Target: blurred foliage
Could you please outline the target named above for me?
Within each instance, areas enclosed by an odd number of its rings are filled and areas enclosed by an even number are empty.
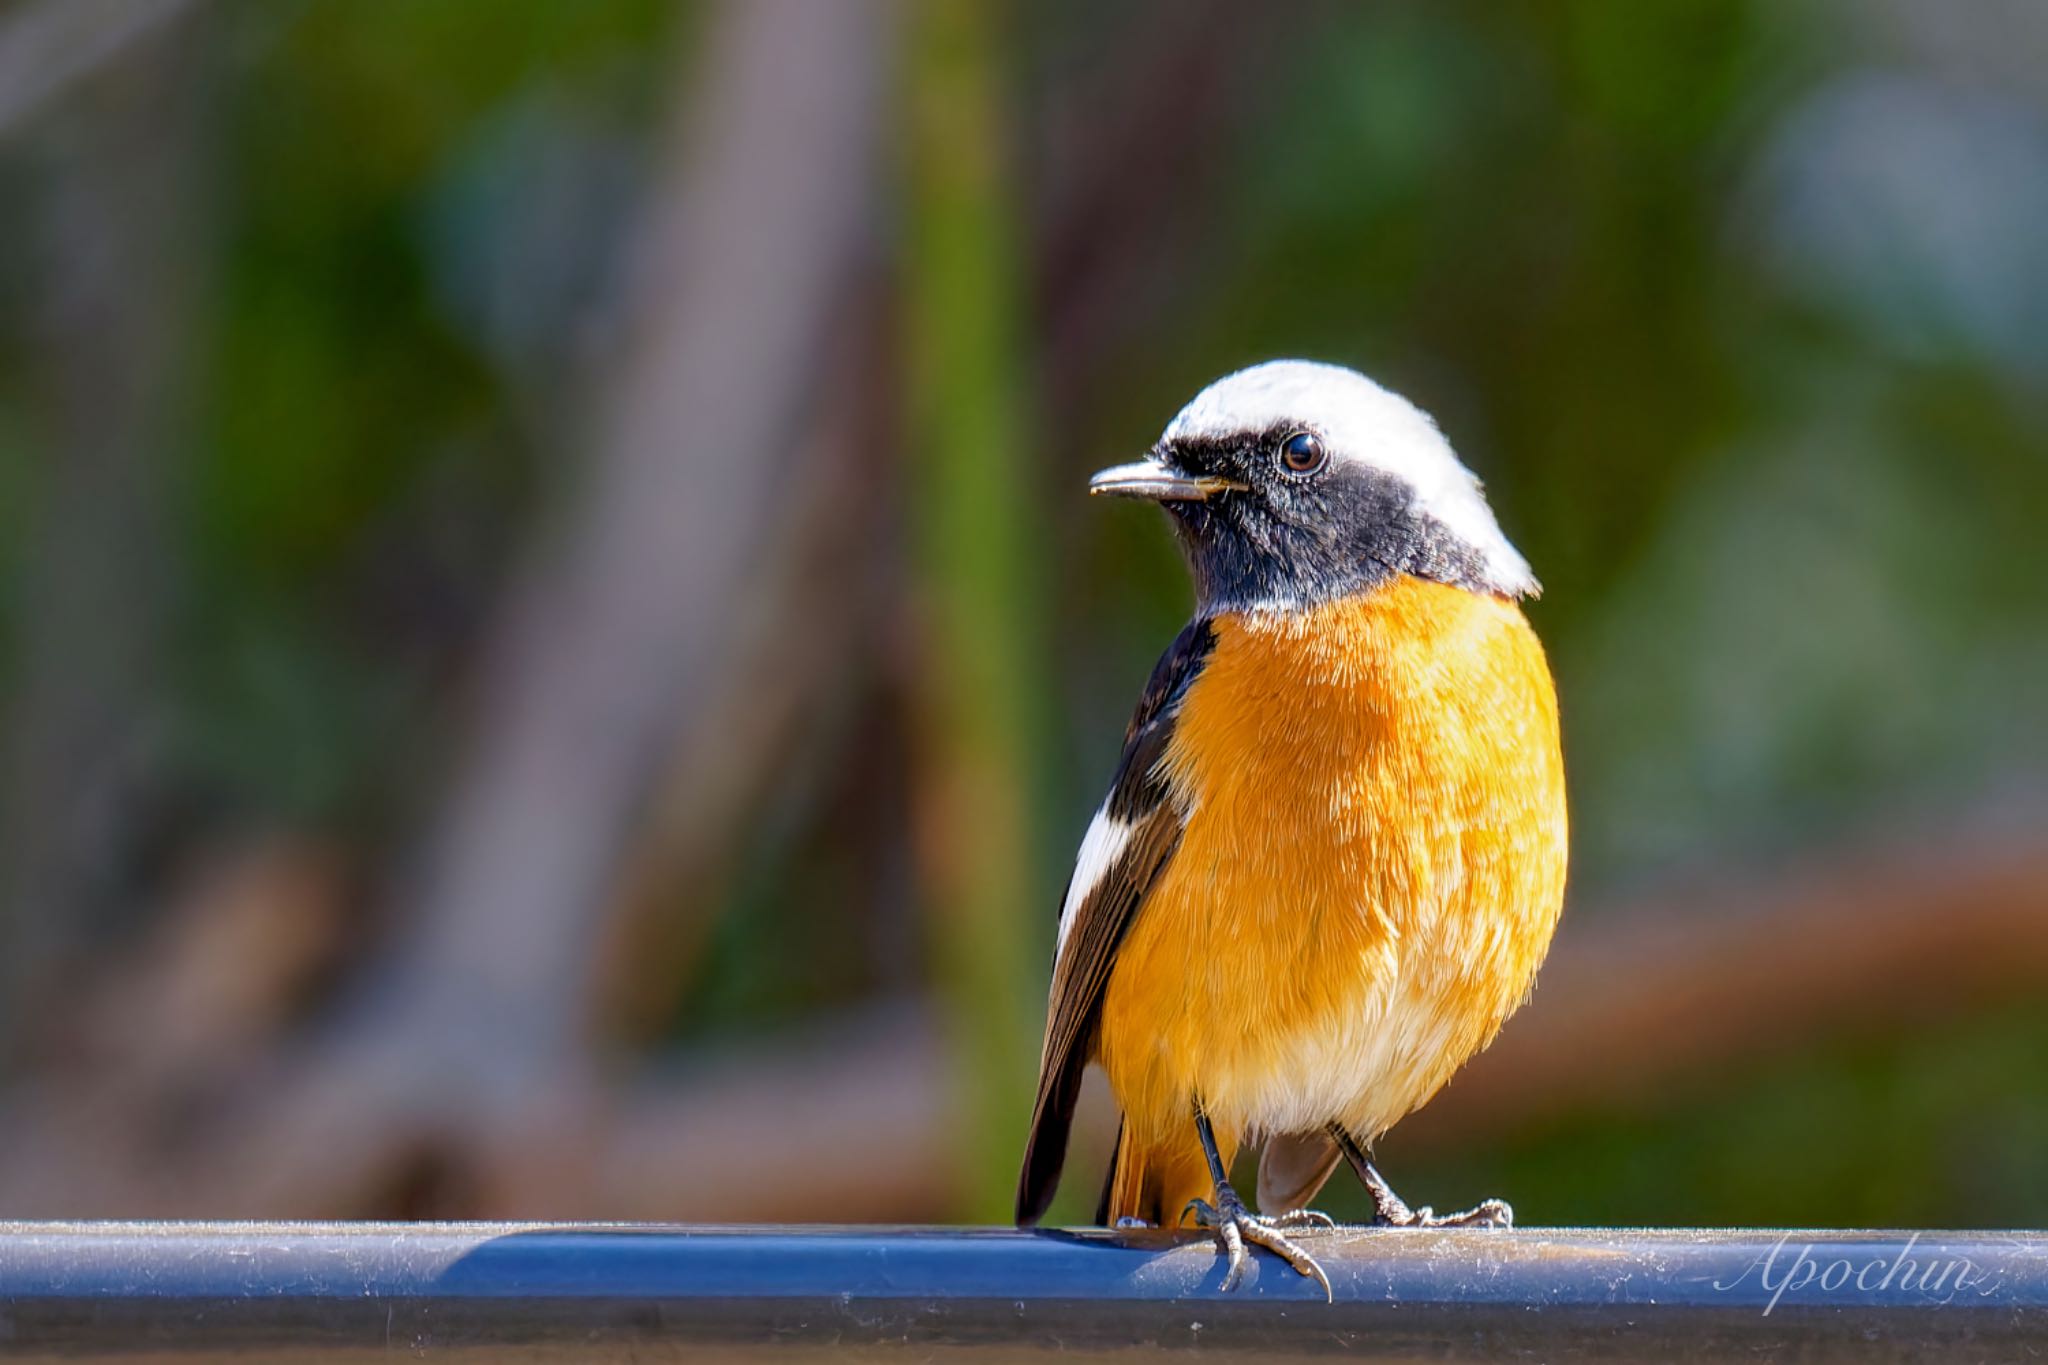
[[[1440,1208],[1463,1207],[1501,1189],[1512,1192],[1519,1219],[1541,1225],[2039,1227],[2048,1221],[2048,1183],[2038,1156],[2048,1138],[2048,1096],[2024,1081],[2048,1042],[2048,1009],[2031,1002],[1896,1032],[1877,1024],[1824,1046],[1798,1046],[1754,1072],[1706,1077],[1680,1092],[1646,1095],[1627,1106],[1501,1136],[1497,1150],[1436,1161],[1395,1134],[1387,1142],[1388,1170],[1397,1187]]]
[[[944,1031],[954,1050],[970,1166],[1000,1169],[1031,1117],[1031,1095],[1010,1080],[1036,1067],[1032,1036],[1041,1007],[1014,965],[1035,956],[1028,926],[1049,898],[1052,879],[1036,875],[1034,836],[1046,673],[1040,626],[1044,593],[1033,546],[1043,535],[1028,475],[1031,433],[1021,339],[1019,246],[1009,182],[1004,54],[1007,8],[927,0],[915,7],[907,76],[909,192],[904,257],[910,438],[917,454],[907,465],[923,682],[917,693],[923,795],[914,817],[926,870],[924,910],[944,1006]],[[977,1179],[971,1217],[999,1222],[1011,1206],[1005,1182]]]
[[[444,223],[498,125],[539,103],[517,177],[549,168],[526,159],[563,125],[606,129],[614,142],[640,137],[665,49],[666,7],[652,3],[565,7],[541,3],[485,5],[430,2],[241,7],[231,78],[224,83],[218,286],[202,335],[210,337],[208,402],[187,489],[188,613],[176,636],[184,686],[168,699],[193,779],[221,786],[239,809],[317,819],[356,818],[395,798],[393,727],[426,727],[420,687],[463,640],[537,480],[529,398],[492,362],[491,343],[443,305],[452,280],[498,253],[545,204],[481,206],[503,216],[455,237]],[[562,329],[587,296],[556,300]],[[603,241],[571,244],[594,260]],[[510,201],[531,186],[505,186]]]
[[[2048,773],[2048,420],[2041,208],[2048,156],[2048,86],[2003,78],[1991,18],[1955,13],[1938,44],[1889,8],[1707,0],[1496,6],[1411,3],[1281,7],[1240,55],[1227,128],[1184,185],[1170,303],[1099,357],[1067,431],[1035,421],[1034,241],[1049,180],[1025,115],[1071,99],[1108,39],[1179,21],[1175,6],[1014,8],[1015,33],[975,28],[978,55],[913,47],[898,74],[917,113],[890,270],[914,349],[908,375],[911,568],[967,669],[944,688],[955,734],[982,762],[1042,771],[1014,785],[1029,848],[1006,850],[984,915],[1043,900],[1032,921],[936,953],[877,905],[904,900],[905,869],[871,845],[909,839],[909,782],[875,741],[908,743],[922,722],[887,641],[847,668],[848,713],[759,819],[677,1032],[695,1037],[761,1027],[937,973],[994,1011],[1040,990],[1057,888],[1144,675],[1187,611],[1185,577],[1156,518],[1083,499],[1084,473],[1142,446],[1196,387],[1240,363],[1291,352],[1357,364],[1437,413],[1547,585],[1533,613],[1560,673],[1577,816],[1576,913],[1663,875],[1775,853],[1895,813],[1971,809]],[[209,314],[193,320],[206,374],[202,419],[180,472],[181,608],[168,628],[171,676],[142,725],[169,736],[143,820],[196,843],[275,823],[341,831],[372,861],[402,852],[462,706],[467,651],[512,559],[576,469],[568,441],[622,288],[620,253],[683,21],[656,0],[304,0],[227,7]],[[1396,1181],[1439,1206],[1501,1187],[1537,1219],[2003,1223],[2048,1217],[2048,1196],[2023,1157],[2043,1136],[2037,1010],[1805,1054],[1640,1113],[1592,1115]],[[37,378],[34,231],[9,223],[0,292],[0,566],[12,604],[50,440]],[[29,149],[0,171],[15,185],[47,173]]]

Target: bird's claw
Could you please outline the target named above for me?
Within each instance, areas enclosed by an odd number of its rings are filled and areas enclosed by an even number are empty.
[[[1513,1210],[1504,1200],[1488,1199],[1468,1210],[1452,1214],[1436,1215],[1430,1205],[1412,1209],[1388,1190],[1387,1197],[1376,1202],[1374,1223],[1379,1226],[1410,1228],[1513,1227]]]
[[[1251,1259],[1246,1242],[1263,1247],[1284,1259],[1299,1274],[1317,1280],[1331,1301],[1334,1297],[1330,1279],[1313,1257],[1286,1235],[1287,1231],[1334,1226],[1334,1220],[1314,1210],[1294,1210],[1272,1218],[1251,1214],[1228,1184],[1219,1186],[1215,1206],[1199,1198],[1191,1200],[1184,1211],[1193,1211],[1198,1225],[1212,1229],[1228,1262],[1221,1290],[1235,1289]]]
[[[1374,1204],[1373,1226],[1406,1228],[1513,1227],[1513,1213],[1510,1206],[1501,1199],[1488,1199],[1468,1210],[1450,1215],[1436,1215],[1429,1205],[1412,1210],[1399,1196],[1347,1132],[1333,1127],[1331,1133],[1358,1175]]]

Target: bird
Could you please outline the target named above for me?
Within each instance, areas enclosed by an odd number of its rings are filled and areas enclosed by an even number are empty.
[[[1096,1218],[1105,1225],[1208,1228],[1233,1289],[1261,1246],[1331,1293],[1329,1277],[1301,1242],[1334,1220],[1307,1207],[1342,1160],[1371,1196],[1376,1226],[1510,1226],[1513,1211],[1500,1199],[1445,1216],[1404,1203],[1373,1164],[1373,1144],[1488,1043],[1531,992],[1564,903],[1569,834],[1557,699],[1545,653],[1519,605],[1541,588],[1435,421],[1411,403],[1349,367],[1276,359],[1215,380],[1175,416],[1144,458],[1094,474],[1091,494],[1148,500],[1164,509],[1194,581],[1194,616],[1161,656],[1131,718],[1109,791],[1085,832],[1060,913],[1038,1083],[1017,1192],[1017,1224],[1030,1227],[1046,1213],[1060,1176],[1085,1069],[1099,1064],[1119,1109],[1119,1130]],[[1228,1179],[1236,1151],[1261,1144],[1253,1214]]]

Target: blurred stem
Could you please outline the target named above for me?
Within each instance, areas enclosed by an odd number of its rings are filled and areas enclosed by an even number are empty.
[[[917,816],[926,913],[962,1105],[964,1212],[973,1218],[1008,1221],[1014,1157],[1028,1119],[1036,1053],[1039,968],[1029,916],[1050,913],[1034,873],[1031,821],[1042,730],[1037,718],[1048,687],[1031,566],[1032,548],[1046,542],[1029,478],[1019,323],[1021,259],[1010,192],[1001,82],[1002,6],[921,0],[914,6],[908,74],[910,153],[906,277],[913,460],[908,494],[914,526],[915,588],[921,633]]]
[[[165,23],[192,7],[195,0],[41,0],[40,4],[11,6],[0,20],[0,133],[5,133],[42,110],[53,99],[123,58],[136,43],[150,38]]]
[[[150,44],[118,46],[119,62],[85,61],[96,34],[88,22],[69,30],[57,10],[47,7],[13,17],[0,43],[0,78],[30,56],[92,77],[66,87],[67,103],[50,111],[38,289],[50,439],[16,613],[18,669],[0,730],[0,1013],[8,1047],[32,1051],[46,1006],[61,995],[64,974],[139,907],[127,878],[146,819],[153,733],[160,724],[161,631],[180,574],[167,494],[189,433],[213,232],[206,208],[213,135],[211,25],[202,14],[155,30]]]

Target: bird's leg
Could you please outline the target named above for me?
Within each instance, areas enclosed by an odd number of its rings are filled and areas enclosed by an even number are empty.
[[[1375,1207],[1374,1224],[1382,1226],[1430,1228],[1447,1227],[1511,1227],[1513,1220],[1512,1208],[1501,1199],[1487,1199],[1468,1211],[1437,1216],[1429,1206],[1412,1210],[1395,1192],[1374,1165],[1360,1144],[1342,1127],[1332,1125],[1329,1132],[1373,1200]]]
[[[1196,1214],[1198,1224],[1214,1230],[1221,1251],[1229,1260],[1221,1289],[1228,1291],[1237,1285],[1250,1258],[1246,1243],[1262,1246],[1285,1259],[1299,1274],[1316,1279],[1333,1300],[1333,1291],[1327,1275],[1313,1257],[1284,1234],[1306,1226],[1331,1226],[1328,1216],[1304,1210],[1296,1210],[1275,1219],[1251,1214],[1230,1184],[1210,1122],[1197,1101],[1194,1117],[1214,1186],[1215,1204],[1196,1198],[1186,1206]]]

